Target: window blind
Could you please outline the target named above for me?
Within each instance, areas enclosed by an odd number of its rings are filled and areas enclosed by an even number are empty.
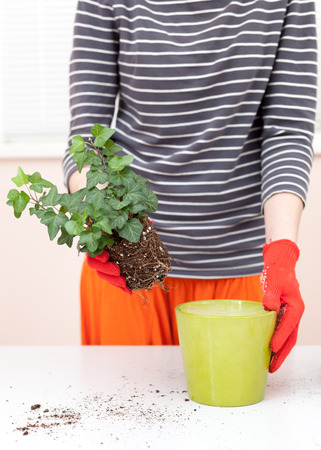
[[[49,139],[66,141],[69,127],[68,80],[69,61],[72,43],[73,24],[77,0],[56,0],[52,2],[45,0],[15,0],[2,2],[1,9],[1,35],[2,49],[1,53],[2,71],[2,123],[1,125],[3,143],[21,142],[25,143],[29,141],[36,142]],[[61,155],[62,149],[58,148],[56,153]]]
[[[56,0],[52,2],[45,0],[17,0],[1,2],[0,10],[1,40],[1,53],[0,57],[2,69],[1,74],[0,156],[13,157],[22,154],[28,156],[61,156],[63,151],[62,145],[66,144],[69,130],[69,101],[68,97],[69,61],[72,43],[73,23],[77,4],[77,0]],[[319,77],[317,130],[321,133],[321,56],[319,62]],[[319,41],[319,49],[321,49],[321,1],[316,1]],[[42,153],[44,140],[51,142],[47,148],[47,154]]]

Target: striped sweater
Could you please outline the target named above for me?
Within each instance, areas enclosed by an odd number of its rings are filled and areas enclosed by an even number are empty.
[[[159,210],[151,216],[163,241],[174,259],[172,276],[188,278],[223,278],[255,275],[262,271],[262,245],[265,239],[262,205],[272,195],[279,192],[294,192],[305,202],[313,156],[312,146],[316,103],[316,77],[317,63],[314,0],[84,0],[79,1],[75,20],[74,39],[70,70],[70,92],[71,122],[69,139],[78,134],[89,136],[92,125],[98,122],[109,127],[115,110],[115,101],[119,93],[119,105],[114,139],[125,151],[136,156],[132,168],[148,179],[159,200]],[[63,162],[66,182],[75,167],[67,151]]]

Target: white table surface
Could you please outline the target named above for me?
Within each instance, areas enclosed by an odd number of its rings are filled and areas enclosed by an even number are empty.
[[[308,450],[321,448],[321,346],[297,346],[276,374],[269,374],[265,399],[258,404],[235,408],[224,408],[201,405],[188,400],[180,350],[178,346],[96,346],[86,347],[4,346],[0,348],[0,446],[1,450],[22,449],[140,449],[257,450]],[[31,405],[40,404],[40,408],[31,411]]]

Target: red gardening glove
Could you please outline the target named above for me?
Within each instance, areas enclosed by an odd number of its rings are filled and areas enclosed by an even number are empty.
[[[273,373],[279,368],[294,346],[297,340],[299,323],[304,311],[304,304],[299,291],[299,284],[296,278],[295,271],[295,266],[299,256],[299,249],[295,243],[289,240],[283,239],[263,245],[264,268],[261,277],[261,285],[263,292],[263,306],[265,310],[273,310],[278,312],[276,328],[270,344],[272,351],[272,356],[269,369],[269,372]]]
[[[120,270],[118,266],[114,263],[108,262],[109,258],[108,252],[104,250],[103,253],[93,258],[87,252],[87,261],[89,266],[97,271],[98,276],[102,278],[114,286],[118,287],[128,294],[132,294],[131,290],[127,287],[125,278],[120,275]]]

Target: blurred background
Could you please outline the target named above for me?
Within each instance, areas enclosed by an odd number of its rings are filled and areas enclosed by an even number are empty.
[[[0,299],[0,345],[80,345],[79,281],[83,256],[79,256],[75,247],[60,246],[49,240],[46,228],[34,217],[30,217],[27,210],[18,221],[14,216],[12,209],[5,204],[8,191],[14,187],[11,178],[15,176],[19,164],[27,174],[39,171],[43,177],[57,184],[60,193],[64,191],[61,162],[67,143],[69,124],[68,73],[72,39],[73,24],[77,0],[27,0],[17,0],[13,2],[1,0],[0,7],[0,197],[0,278],[1,282]],[[301,223],[299,242],[301,253],[297,268],[297,273],[306,310],[301,323],[298,343],[306,345],[321,345],[320,321],[321,317],[321,200],[321,81],[319,76],[319,106],[314,146],[316,154],[311,178],[308,200]],[[316,0],[320,48],[321,50],[321,3]],[[321,56],[318,69],[321,75]]]

